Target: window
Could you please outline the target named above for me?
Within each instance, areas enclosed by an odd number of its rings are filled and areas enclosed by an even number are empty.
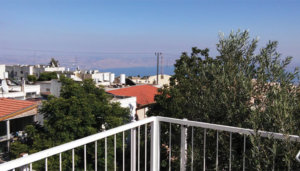
[[[26,93],[26,95],[27,98],[32,98],[36,97],[36,93],[34,92],[30,92]]]

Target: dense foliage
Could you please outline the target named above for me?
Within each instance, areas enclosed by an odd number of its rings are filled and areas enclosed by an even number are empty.
[[[34,75],[28,75],[28,77],[27,78],[29,82],[36,82],[37,80],[36,76]]]
[[[298,70],[291,72],[287,71],[287,67],[290,63],[292,58],[288,57],[282,59],[280,54],[276,50],[278,42],[274,41],[268,42],[266,46],[257,51],[257,39],[251,40],[247,31],[239,32],[232,32],[227,38],[220,34],[220,39],[217,45],[218,56],[210,57],[208,49],[199,49],[194,47],[191,54],[183,53],[180,58],[176,61],[174,74],[171,78],[170,86],[166,86],[160,89],[161,94],[156,96],[156,102],[149,111],[149,115],[156,115],[172,117],[219,124],[276,132],[300,135],[300,103],[299,86],[294,82],[299,77]],[[295,144],[288,141],[289,140],[282,141],[263,139],[258,136],[251,136],[247,138],[247,151],[251,151],[247,156],[247,168],[251,170],[271,170],[276,162],[274,170],[290,170],[300,167],[295,161],[294,157],[299,149],[295,148]],[[229,141],[228,134],[223,133],[220,139],[220,155],[219,170],[228,169],[228,157]],[[233,141],[236,145],[233,148],[233,170],[241,170],[241,166],[243,137],[239,135],[233,135]],[[207,167],[212,169],[215,168],[215,162],[216,132],[208,132],[208,139],[211,139],[207,153]],[[202,162],[203,130],[199,130],[195,132],[195,137],[198,137],[195,150],[195,162],[194,166],[197,170],[203,167]],[[167,144],[168,140],[163,138],[169,136],[162,136],[162,140]],[[176,148],[176,142],[179,138],[175,139],[174,151]],[[176,163],[179,160],[174,160],[174,166],[176,169]],[[176,135],[176,127],[173,134]]]
[[[13,143],[11,149],[11,157],[16,157],[22,152],[33,153],[74,140],[121,125],[129,121],[129,110],[121,107],[118,103],[111,103],[110,98],[102,88],[97,88],[94,84],[92,80],[84,80],[83,83],[77,83],[70,79],[62,77],[61,79],[62,83],[61,95],[59,98],[51,97],[46,101],[44,101],[40,112],[44,114],[44,125],[31,125],[26,128],[26,132],[28,136],[24,141]],[[64,170],[71,170],[71,152],[67,152],[63,154],[63,164]],[[83,155],[82,148],[76,148],[76,168],[80,168],[83,164],[81,159]],[[50,170],[58,170],[58,160],[57,155],[48,159]],[[90,144],[88,147],[88,157],[89,161],[93,160],[94,154],[93,150],[94,144]],[[35,169],[42,170],[44,166],[42,161],[41,163],[37,162],[34,166]],[[93,163],[89,163],[88,168],[94,168]],[[100,146],[104,144],[99,142],[99,154],[101,151]],[[98,155],[100,164],[102,159],[100,154]],[[111,157],[112,153],[110,150],[109,156]],[[107,140],[110,142],[113,140],[109,139]]]
[[[55,72],[44,72],[42,73],[41,73],[38,79],[38,81],[49,81],[53,79],[57,79],[58,77],[57,78],[57,73]]]

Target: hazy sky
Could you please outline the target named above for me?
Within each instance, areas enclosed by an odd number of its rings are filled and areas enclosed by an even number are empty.
[[[150,66],[155,64],[154,51],[164,52],[165,64],[172,64],[182,51],[187,51],[194,46],[202,48],[209,47],[214,55],[219,31],[228,34],[231,30],[248,29],[253,37],[259,36],[261,47],[269,40],[279,40],[279,51],[285,56],[294,56],[293,66],[300,66],[300,1],[294,0],[221,0],[192,1],[184,0],[180,1],[174,0],[116,0],[112,1],[68,0],[18,0],[0,0],[0,63],[47,63],[52,56],[57,58],[65,65],[76,62],[86,68],[92,67],[107,68],[112,68],[138,66]]]

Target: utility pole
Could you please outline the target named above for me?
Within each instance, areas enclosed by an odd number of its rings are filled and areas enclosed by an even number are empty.
[[[163,79],[163,55],[161,55],[161,66],[160,67],[161,79]]]
[[[157,78],[156,83],[158,86],[159,78],[159,61],[160,63],[159,59],[162,54],[161,52],[155,52],[155,54],[157,57]]]

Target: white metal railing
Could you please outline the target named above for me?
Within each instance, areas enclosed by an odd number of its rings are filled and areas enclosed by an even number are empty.
[[[299,163],[300,161],[300,151],[299,151],[296,157],[296,159]]]
[[[171,125],[181,125],[180,164],[180,170],[186,170],[187,160],[186,148],[187,146],[187,126],[191,128],[191,147],[191,168],[193,171],[194,157],[194,127],[204,128],[203,137],[204,137],[203,144],[203,170],[206,170],[206,139],[207,129],[216,131],[216,170],[218,170],[219,134],[220,131],[229,132],[230,136],[229,158],[228,160],[229,170],[231,170],[232,150],[232,134],[237,133],[243,135],[243,154],[246,152],[246,135],[253,135],[257,133],[262,137],[272,138],[281,140],[288,139],[294,142],[300,142],[300,137],[295,135],[286,135],[279,133],[261,131],[255,132],[254,130],[241,128],[208,123],[185,120],[162,117],[151,117],[135,122],[134,122],[80,139],[64,144],[20,158],[1,164],[0,169],[1,171],[10,170],[14,170],[21,167],[26,167],[30,170],[32,170],[32,163],[42,160],[45,160],[45,170],[48,171],[48,158],[55,155],[59,155],[59,170],[62,171],[62,153],[71,150],[72,152],[72,170],[75,170],[75,149],[84,146],[83,162],[85,171],[87,170],[87,144],[91,143],[95,143],[95,153],[94,170],[98,170],[97,165],[98,167],[97,155],[98,151],[97,146],[97,141],[104,139],[105,141],[104,151],[105,155],[105,171],[108,169],[107,152],[108,147],[107,138],[113,136],[114,138],[114,156],[113,167],[115,171],[117,168],[116,157],[117,159],[116,149],[117,143],[116,134],[122,134],[122,166],[118,166],[124,171],[128,162],[126,162],[125,153],[125,131],[131,131],[130,168],[131,171],[141,170],[141,132],[141,126],[145,126],[144,138],[145,136],[144,143],[144,170],[159,171],[160,169],[160,151],[161,145],[160,141],[161,127],[161,123],[169,123],[169,145],[168,163],[169,171],[172,169],[171,161],[172,149],[172,141],[171,137],[172,133],[172,129]],[[150,166],[147,166],[148,161],[147,146],[148,137],[147,132],[147,125],[151,123],[151,130],[150,134],[151,138],[150,143]],[[243,155],[243,160],[242,168],[245,170],[245,155]],[[300,157],[300,151],[296,157],[298,161]]]

